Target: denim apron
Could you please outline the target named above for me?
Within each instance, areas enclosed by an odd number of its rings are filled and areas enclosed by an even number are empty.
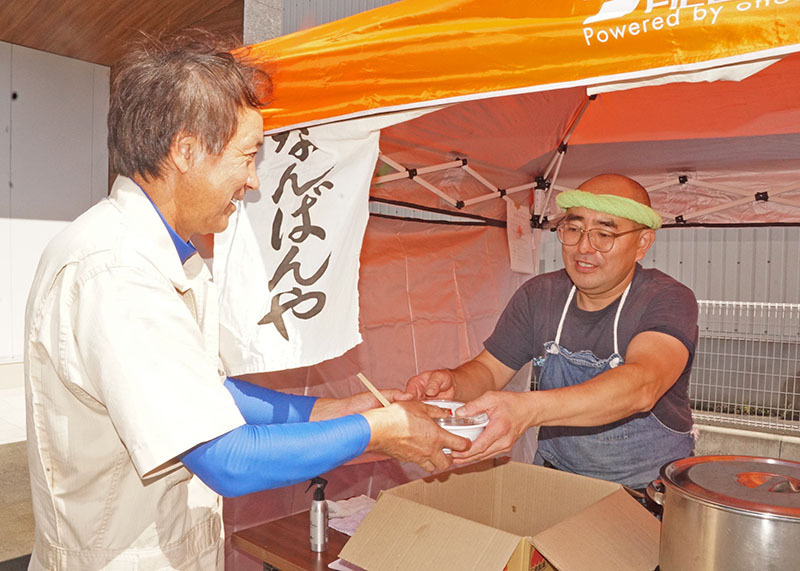
[[[558,469],[615,482],[637,489],[645,488],[650,482],[658,478],[661,466],[676,459],[691,456],[695,440],[690,433],[672,430],[659,421],[653,413],[641,413],[598,427],[543,426],[539,428],[538,445],[534,463],[542,466],[546,460]],[[617,329],[621,311],[630,289],[630,283],[621,297],[614,321],[614,353],[606,359],[599,359],[589,349],[572,353],[559,345],[562,329],[567,312],[576,290],[573,286],[563,310],[554,341],[545,342],[545,354],[539,381],[539,391],[577,385],[623,363],[618,347]]]

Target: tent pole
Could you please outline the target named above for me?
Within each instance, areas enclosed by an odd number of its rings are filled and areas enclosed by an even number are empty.
[[[551,170],[557,158],[565,153],[569,140],[574,132],[588,107],[589,103],[595,99],[596,99],[596,94],[591,96],[587,96],[582,103],[577,113],[567,129],[558,146],[556,152],[545,170],[544,178],[548,178]]]
[[[415,177],[413,181],[422,186],[445,201],[452,206],[458,208],[458,202],[434,186],[430,183],[421,178]]]
[[[659,183],[659,184],[646,187],[646,189],[649,193],[655,191],[656,191],[673,186],[676,184],[675,182],[670,180],[663,183]]]
[[[463,169],[481,183],[488,188],[494,193],[498,193],[498,188],[466,164]]]
[[[748,197],[754,201],[754,192],[731,187],[727,185],[719,183],[712,183],[704,181],[687,181],[694,186],[723,192],[727,192],[741,196]],[[800,206],[800,201],[796,201],[791,199],[777,198],[781,194],[798,190],[798,186],[795,184],[778,190],[770,190],[768,200],[777,202],[793,206]]]
[[[544,202],[543,200],[542,209],[540,213],[535,213],[543,217],[547,210],[551,196],[555,186],[554,182],[558,175],[562,161],[566,151],[565,147],[563,153],[560,148],[557,156],[558,158],[555,167],[555,172],[553,180],[546,192]]]
[[[529,190],[536,188],[536,183],[528,183],[505,190],[505,194],[497,195],[499,194],[488,194],[463,201],[465,206],[469,206],[500,197],[505,197],[520,191]]]
[[[394,160],[383,154],[379,154],[379,159],[390,166],[394,168],[399,172],[407,173],[407,169]]]
[[[409,178],[414,182],[422,186],[449,204],[454,207],[458,207],[458,203],[453,199],[428,182],[418,176],[410,176],[410,173],[405,174],[405,178]],[[384,162],[399,171],[407,170],[400,164],[386,156],[380,154],[379,158]],[[457,162],[462,163],[462,160]]]
[[[506,190],[507,194],[510,194],[525,190],[531,190],[536,188],[536,183],[526,183]]]
[[[719,212],[726,209],[746,204],[753,201],[753,197],[746,197],[731,202],[724,205],[720,205],[693,212],[683,215],[684,220],[687,220],[700,217],[709,214]]]
[[[547,167],[546,168],[543,177],[546,180],[550,178],[551,170],[555,169],[551,182],[542,205],[542,211],[533,213],[542,217],[547,211],[551,195],[554,188],[561,165],[568,146],[568,142],[578,125],[588,107],[589,103],[597,98],[596,94],[586,97],[583,101],[578,111],[568,127]]]
[[[373,178],[373,183],[377,184],[410,178],[409,170],[396,163],[392,164],[381,154],[380,159],[394,168],[401,170],[401,172],[385,175]],[[443,170],[451,168],[464,166],[465,159],[460,159],[449,162],[415,169],[415,176]]]
[[[558,151],[556,151],[551,158],[543,174],[543,178],[548,178],[549,174],[555,163],[562,154]]]
[[[589,103],[597,98],[597,95],[590,95],[592,96],[587,96],[567,131],[566,135],[563,138],[560,146],[566,146],[568,142],[578,125],[588,107]]]

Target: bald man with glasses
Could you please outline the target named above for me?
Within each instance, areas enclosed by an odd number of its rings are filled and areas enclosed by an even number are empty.
[[[692,454],[694,444],[687,386],[697,339],[697,302],[691,290],[656,269],[644,269],[639,263],[655,240],[655,232],[661,225],[661,218],[651,207],[647,191],[633,179],[617,174],[604,174],[589,179],[577,189],[560,193],[555,201],[566,213],[557,227],[565,269],[533,277],[514,294],[480,355],[458,367],[424,372],[408,380],[407,390],[419,399],[444,398],[467,402],[458,415],[488,413],[492,421],[467,452],[453,452],[455,463],[466,463],[505,453],[528,428],[539,427],[537,454],[533,463],[620,483],[638,491],[655,479],[662,464]],[[518,370],[532,360],[538,383],[537,390],[526,392],[500,392]]]

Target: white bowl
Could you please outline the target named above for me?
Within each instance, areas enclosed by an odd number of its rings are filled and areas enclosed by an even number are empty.
[[[458,408],[463,407],[465,403],[457,401],[443,400],[428,400],[424,403],[446,409],[450,411],[450,416],[436,420],[437,424],[446,430],[454,434],[467,438],[473,442],[482,432],[489,422],[489,416],[485,413],[467,417],[459,417],[455,416],[455,412]]]

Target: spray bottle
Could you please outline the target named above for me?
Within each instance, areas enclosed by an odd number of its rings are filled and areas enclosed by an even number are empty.
[[[328,524],[328,507],[325,499],[324,490],[328,480],[320,477],[314,477],[306,490],[307,492],[312,486],[316,486],[313,493],[313,498],[310,510],[310,547],[312,552],[323,552],[327,550],[328,546],[329,531]]]

